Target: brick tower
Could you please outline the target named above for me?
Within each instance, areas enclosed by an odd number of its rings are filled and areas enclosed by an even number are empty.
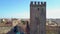
[[[46,2],[35,2],[31,1],[30,6],[30,34],[46,34],[46,30],[45,25],[46,27],[45,23],[46,25]]]

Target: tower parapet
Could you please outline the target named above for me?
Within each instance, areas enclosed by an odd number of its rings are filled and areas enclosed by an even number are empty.
[[[46,6],[46,2],[38,2],[34,1],[36,2],[31,1],[30,6]]]

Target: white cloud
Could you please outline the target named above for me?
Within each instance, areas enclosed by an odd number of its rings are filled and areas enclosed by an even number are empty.
[[[29,12],[20,12],[22,13],[18,12],[20,13],[13,13],[11,14],[12,18],[29,18]]]
[[[60,18],[60,9],[47,9],[47,10],[46,14],[47,18]]]

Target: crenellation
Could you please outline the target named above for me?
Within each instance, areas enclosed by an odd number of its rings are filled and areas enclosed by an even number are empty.
[[[44,2],[44,6],[46,6],[46,2]]]
[[[45,3],[41,2],[41,6],[42,5]]]
[[[37,3],[35,0],[34,4],[36,5]]]
[[[31,1],[30,5],[33,5],[33,1]]]
[[[40,5],[40,2],[38,2],[38,5]]]
[[[31,1],[30,5],[33,6],[46,6],[46,2],[38,2],[34,1],[36,2]]]

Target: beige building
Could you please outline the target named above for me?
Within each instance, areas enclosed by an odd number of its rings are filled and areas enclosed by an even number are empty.
[[[12,23],[9,19],[3,18],[4,19],[0,19],[0,34],[7,34],[5,33],[9,32],[12,27]]]
[[[19,22],[19,20],[15,18],[10,19],[12,20],[12,26],[16,26]]]
[[[58,23],[56,21],[52,21],[51,19],[47,20],[46,21],[46,34],[58,34]]]

